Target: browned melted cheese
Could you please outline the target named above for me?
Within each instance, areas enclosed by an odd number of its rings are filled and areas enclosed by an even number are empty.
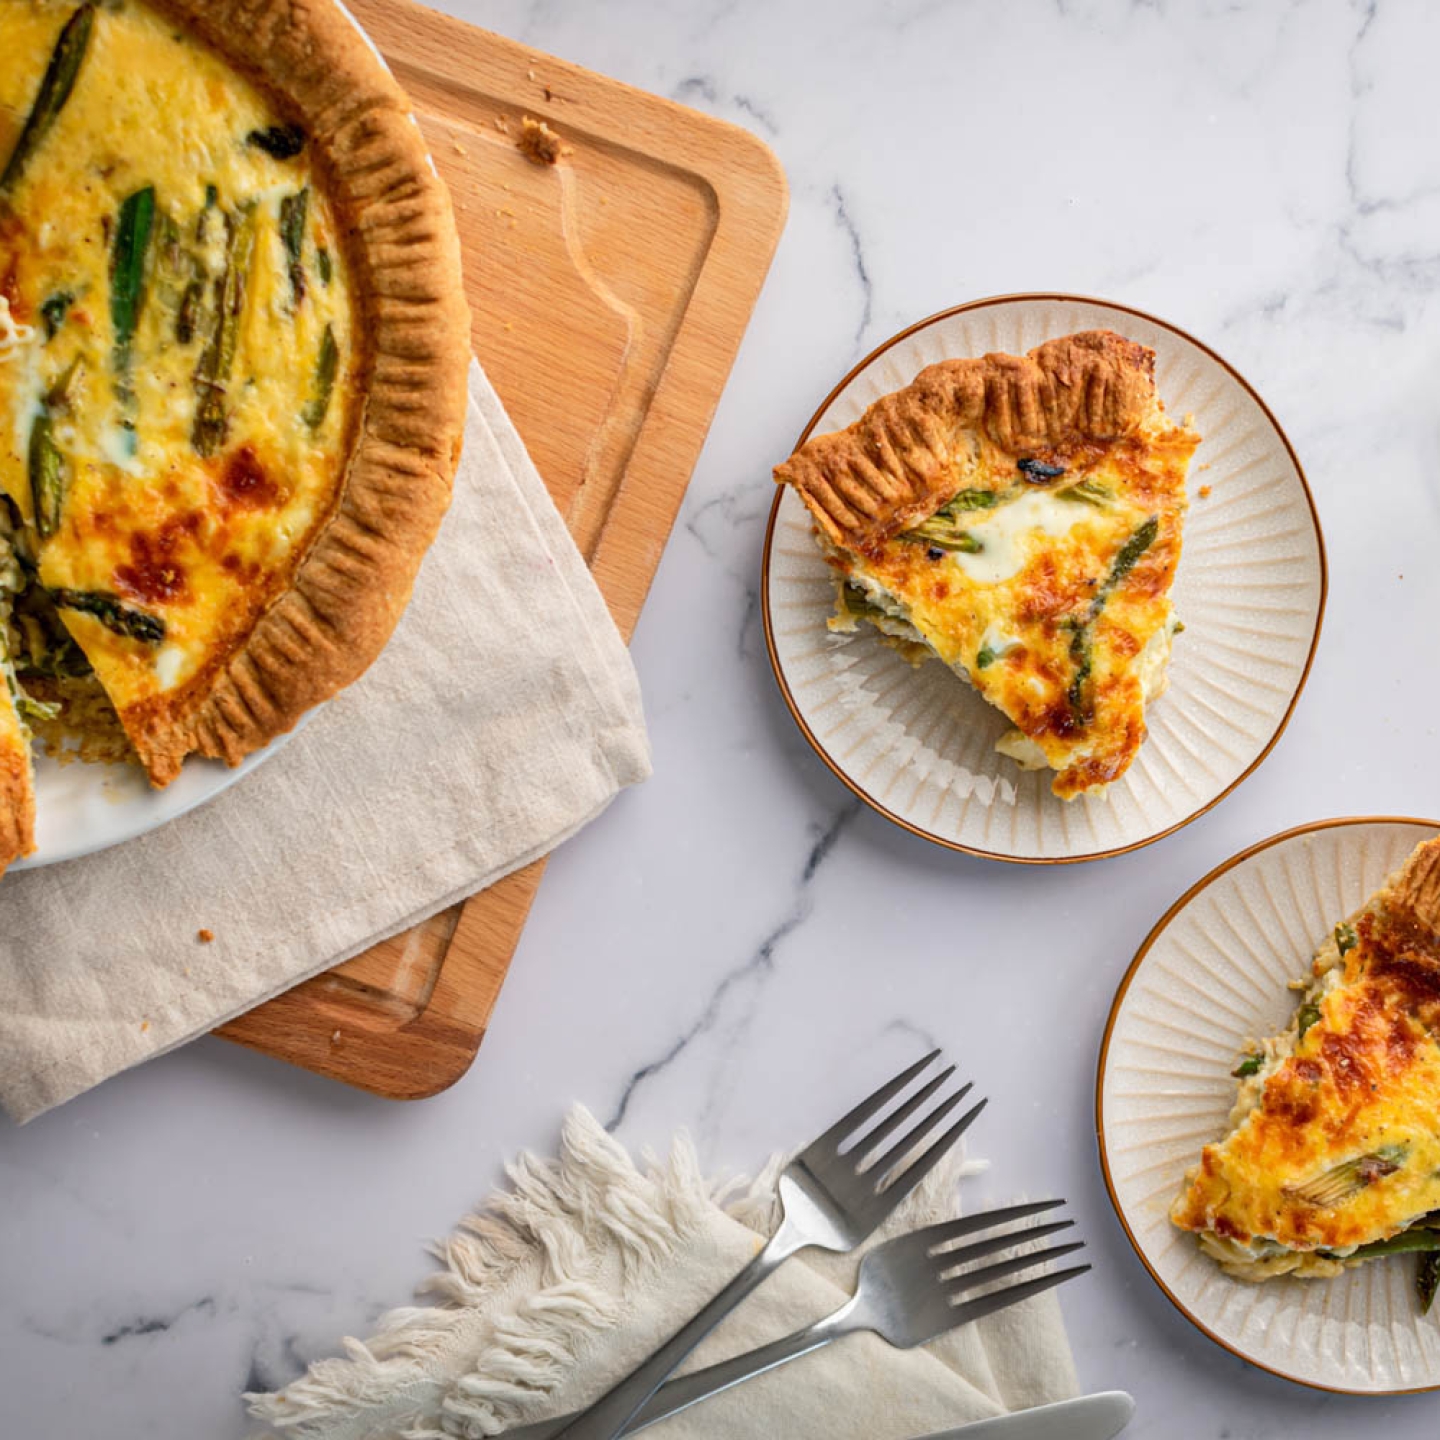
[[[1245,1247],[1258,1240],[1298,1251],[1339,1251],[1389,1237],[1440,1205],[1440,935],[1406,903],[1392,901],[1361,913],[1353,923],[1358,943],[1345,955],[1340,983],[1319,1001],[1319,1016],[1265,1081],[1259,1102],[1224,1141],[1206,1147],[1193,1178],[1172,1209],[1173,1223],[1187,1230],[1208,1231]],[[1313,1190],[1319,1176],[1356,1161],[1359,1184],[1336,1203],[1314,1203],[1297,1192]]]
[[[979,550],[971,555],[897,536],[859,554],[831,548],[831,561],[848,579],[873,582],[904,605],[907,620],[945,664],[965,671],[977,689],[1030,739],[1057,773],[1051,786],[1062,799],[1105,788],[1127,770],[1145,736],[1145,704],[1162,683],[1172,624],[1169,594],[1181,550],[1185,472],[1198,438],[1190,429],[1169,423],[1161,412],[1141,432],[1109,443],[1085,442],[1024,457],[1064,472],[1035,485],[1018,470],[1015,457],[982,440],[978,461],[965,477],[965,493],[984,489],[999,498],[993,508],[964,511],[957,518]],[[1142,532],[1152,536],[1118,580],[1111,581],[1118,559]]]

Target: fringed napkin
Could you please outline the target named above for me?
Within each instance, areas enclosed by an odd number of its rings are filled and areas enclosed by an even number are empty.
[[[0,1103],[17,1120],[27,1119],[128,1067],[177,1045],[488,885],[553,848],[602,810],[618,790],[650,773],[636,672],[601,597],[489,382],[474,364],[466,436],[451,509],[422,569],[407,612],[379,660],[255,772],[202,809],[115,849],[49,868],[10,873],[0,885]]]
[[[689,1140],[677,1137],[668,1161],[641,1171],[586,1110],[576,1108],[565,1125],[558,1160],[523,1156],[510,1167],[511,1190],[496,1196],[435,1251],[445,1267],[421,1285],[437,1304],[393,1311],[369,1341],[345,1340],[348,1358],[324,1360],[280,1393],[248,1396],[253,1414],[290,1440],[445,1440],[496,1435],[509,1427],[573,1410],[602,1393],[688,1318],[752,1256],[776,1222],[772,1199],[776,1164],[750,1188],[717,1187],[703,1180]],[[657,1440],[775,1435],[786,1440],[896,1440],[1075,1395],[1076,1379],[1057,1301],[1049,1292],[955,1331],[926,1348],[900,1352],[872,1335],[853,1335],[657,1425]],[[761,1345],[836,1308],[852,1289],[860,1258],[801,1252],[744,1302],[698,1350],[689,1369]],[[938,1167],[896,1215],[885,1236],[958,1214],[959,1163]]]

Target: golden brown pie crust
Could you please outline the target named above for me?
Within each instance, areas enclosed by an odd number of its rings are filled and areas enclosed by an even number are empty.
[[[0,755],[0,876],[11,862],[33,851],[35,809],[28,757],[7,748]]]
[[[383,649],[409,598],[418,568],[448,505],[465,419],[469,327],[453,213],[403,93],[355,27],[330,0],[149,0],[155,9],[180,23],[269,93],[280,112],[305,128],[318,181],[326,186],[344,235],[353,280],[361,395],[349,457],[330,519],[237,651],[181,691],[126,715],[127,730],[155,785],[168,784],[191,751],[233,764],[294,726],[303,713],[358,678]]]
[[[977,432],[1016,459],[1090,442],[1112,441],[1135,431],[1155,406],[1154,351],[1107,330],[1095,330],[1048,341],[1022,358],[1000,353],[940,362],[924,369],[909,386],[876,400],[848,429],[813,437],[773,471],[777,483],[793,484],[831,542],[855,551],[870,549],[934,512],[954,495],[956,457],[968,451]]]
[[[1440,836],[1418,846],[1379,897],[1387,908],[1400,908],[1410,912],[1416,923],[1440,935]]]

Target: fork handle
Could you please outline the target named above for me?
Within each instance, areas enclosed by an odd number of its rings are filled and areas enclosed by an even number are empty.
[[[623,1432],[626,1436],[690,1407],[699,1402],[826,1345],[846,1333],[842,1327],[831,1328],[833,1317],[828,1317],[778,1340],[668,1382],[660,1388],[630,1421]]]
[[[851,1300],[840,1311],[773,1342],[664,1383],[626,1424],[623,1434],[629,1436],[721,1392],[822,1347],[855,1328],[844,1321],[854,1304]],[[579,1417],[576,1411],[572,1413],[505,1431],[501,1440],[556,1440],[566,1425]]]
[[[635,1369],[557,1433],[558,1440],[615,1440],[668,1376],[717,1325],[720,1321],[804,1243],[784,1222],[768,1243],[725,1287],[688,1322]]]

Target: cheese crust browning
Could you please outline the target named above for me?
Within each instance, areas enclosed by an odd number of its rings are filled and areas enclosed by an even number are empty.
[[[348,19],[329,0],[126,0],[103,5],[15,0],[0,18],[0,162],[10,156],[0,198],[0,487],[14,510],[17,558],[104,688],[153,784],[166,785],[194,751],[236,764],[360,675],[388,641],[448,503],[463,427],[469,345],[454,218],[401,91]]]
[[[7,687],[0,682],[0,875],[12,861],[33,852],[35,811],[31,773],[30,742]]]
[[[1440,837],[1420,845],[1399,872],[1336,931],[1316,955],[1308,994],[1288,1032],[1267,1043],[1238,1069],[1243,1081],[1227,1138],[1206,1147],[1170,1212],[1174,1225],[1201,1234],[1203,1247],[1232,1274],[1255,1281],[1279,1275],[1326,1276],[1373,1256],[1363,1248],[1385,1242],[1440,1212],[1440,843]]]
[[[1062,798],[1102,792],[1128,768],[1145,736],[1144,706],[1162,692],[1174,623],[1169,594],[1181,548],[1186,468],[1200,437],[1167,416],[1155,390],[1153,351],[1107,330],[1052,339],[1023,358],[998,354],[931,365],[903,390],[880,398],[847,430],[812,438],[774,472],[804,499],[838,583],[837,631],[867,620],[911,659],[937,657],[969,682],[1018,727],[997,746],[1027,768],[1052,767],[1052,791]]]

